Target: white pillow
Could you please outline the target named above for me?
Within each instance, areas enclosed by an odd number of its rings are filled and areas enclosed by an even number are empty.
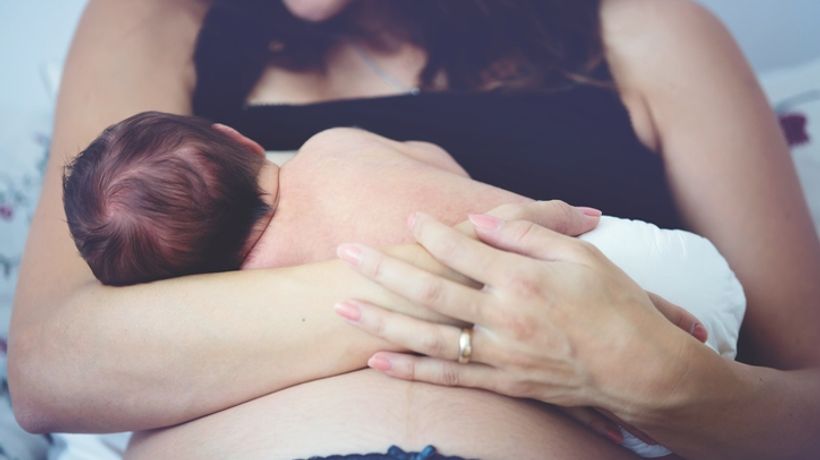
[[[741,285],[726,261],[710,241],[695,234],[680,230],[666,230],[645,222],[603,216],[598,228],[580,237],[599,248],[602,252],[645,290],[652,292],[689,311],[706,327],[709,336],[706,344],[722,356],[732,359],[736,356],[738,336],[746,307],[746,299]]]

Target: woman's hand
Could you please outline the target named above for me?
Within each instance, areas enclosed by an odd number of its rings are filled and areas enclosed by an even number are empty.
[[[601,211],[584,207],[574,207],[558,199],[548,201],[531,201],[524,203],[510,203],[499,206],[487,212],[488,215],[505,220],[526,220],[564,235],[577,236],[595,229],[600,221]],[[481,285],[463,274],[438,262],[416,244],[382,249],[384,253],[447,280],[467,286],[480,287]],[[433,322],[451,324],[465,324],[434,310],[422,307],[410,301],[399,304],[385,305],[389,310]],[[455,226],[456,230],[474,239],[478,238],[470,221],[465,221]]]
[[[394,353],[375,353],[368,365],[394,377],[440,384],[482,388],[516,397],[528,397],[563,406],[627,407],[670,384],[686,370],[679,353],[690,338],[661,315],[649,296],[591,245],[525,221],[506,222],[489,216],[471,216],[478,238],[502,250],[474,241],[420,213],[410,223],[416,239],[440,262],[485,285],[480,289],[453,283],[359,245],[340,246],[339,255],[371,279],[409,299],[444,314],[475,325],[472,337],[472,364],[458,364],[460,331],[457,327],[432,324],[392,313],[369,303],[352,300],[336,305],[337,312],[355,325],[371,333],[426,356],[421,357]],[[695,324],[672,307],[659,301],[668,314],[682,318],[677,324]]]

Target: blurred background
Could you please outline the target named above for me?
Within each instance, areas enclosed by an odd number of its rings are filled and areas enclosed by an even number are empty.
[[[17,271],[29,223],[39,192],[40,176],[47,156],[52,116],[63,60],[85,0],[0,0],[0,360],[4,360],[5,342]],[[758,75],[773,106],[778,112],[792,146],[793,156],[817,226],[820,231],[820,87],[820,0],[700,0],[721,18],[735,36]],[[8,410],[0,407],[0,458],[30,458],[34,452],[44,452],[48,441],[43,437],[25,437],[16,428]],[[3,365],[0,382],[5,383]],[[77,458],[100,458],[96,456]]]
[[[795,65],[820,58],[820,2],[813,0],[745,0],[741,1],[725,0],[703,0],[699,2],[710,8],[731,30],[756,70],[763,72]]]

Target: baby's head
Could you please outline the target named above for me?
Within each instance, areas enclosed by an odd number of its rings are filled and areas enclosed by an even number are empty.
[[[257,228],[271,217],[272,204],[259,185],[259,175],[266,163],[262,149],[253,142],[226,128],[218,129],[203,119],[146,111],[110,126],[67,166],[64,177],[64,206],[70,231],[81,254],[102,283],[110,285],[127,285],[184,275],[238,269],[250,248],[249,239]]]

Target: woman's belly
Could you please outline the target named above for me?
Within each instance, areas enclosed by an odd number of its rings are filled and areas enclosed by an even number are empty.
[[[406,450],[417,451],[432,443],[442,454],[487,459],[635,458],[628,452],[569,420],[554,409],[534,402],[509,398],[478,390],[440,387],[419,383],[394,380],[370,370],[364,370],[299,385],[175,427],[135,435],[126,455],[126,459],[157,459],[162,458],[189,459],[287,459],[336,454],[383,452],[393,443]]]

